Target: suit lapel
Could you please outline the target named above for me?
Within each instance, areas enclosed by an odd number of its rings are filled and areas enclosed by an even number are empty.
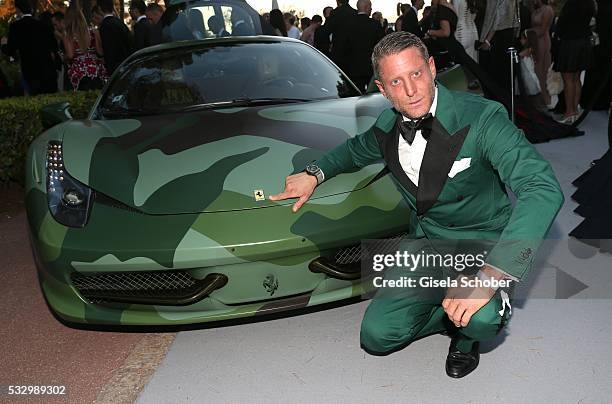
[[[436,202],[447,180],[449,172],[462,146],[470,128],[468,125],[451,136],[437,119],[434,119],[431,134],[426,147],[419,173],[419,181],[417,195],[417,214],[421,215],[428,211]]]
[[[457,116],[456,103],[453,95],[444,85],[438,84],[438,97],[435,118],[419,172],[419,180],[417,196],[417,214],[424,214],[435,204],[447,180],[449,172],[462,146],[471,126],[461,127]]]
[[[408,177],[400,164],[398,152],[398,145],[400,133],[400,124],[402,120],[402,115],[396,112],[396,121],[391,131],[387,133],[375,126],[374,129],[383,153],[384,159],[389,169],[393,175],[407,191],[411,193],[416,199],[417,193],[417,186]]]

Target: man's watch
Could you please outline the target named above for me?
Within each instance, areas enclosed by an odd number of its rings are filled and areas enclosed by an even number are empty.
[[[313,164],[310,164],[306,166],[305,171],[307,174],[315,177],[317,181],[317,185],[321,184],[324,180],[324,176],[322,171],[317,165]]]

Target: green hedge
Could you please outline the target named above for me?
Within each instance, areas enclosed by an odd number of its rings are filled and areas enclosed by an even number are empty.
[[[21,94],[18,94],[17,89],[21,87],[20,81],[21,77],[20,68],[18,63],[10,63],[6,57],[0,57],[0,67],[7,81],[7,85],[11,95],[21,95],[24,93],[20,90]]]
[[[67,101],[71,104],[71,115],[76,119],[85,119],[98,96],[100,91],[89,91],[87,92],[69,92],[29,97],[15,97],[0,100],[0,183],[7,183],[12,180],[23,184],[25,161],[28,148],[33,139],[43,132],[40,115],[40,109],[49,104]]]
[[[10,23],[13,19],[13,13],[9,13],[4,16],[4,17],[0,18],[0,38],[3,37],[7,37],[8,35],[8,30]]]

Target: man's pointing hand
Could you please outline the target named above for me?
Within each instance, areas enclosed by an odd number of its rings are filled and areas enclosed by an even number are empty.
[[[285,181],[285,187],[284,191],[278,194],[269,196],[269,200],[278,201],[293,198],[299,198],[292,208],[293,212],[297,212],[305,202],[309,199],[317,185],[317,179],[313,176],[303,172],[288,176]]]

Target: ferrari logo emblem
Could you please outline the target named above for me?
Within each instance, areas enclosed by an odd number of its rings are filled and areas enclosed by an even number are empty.
[[[274,277],[276,276],[269,274],[271,275],[267,275],[262,284],[268,294],[269,293],[271,297],[272,296],[278,288],[278,280]]]
[[[265,200],[265,195],[263,190],[254,190],[254,194],[256,202],[257,201],[261,201]]]

